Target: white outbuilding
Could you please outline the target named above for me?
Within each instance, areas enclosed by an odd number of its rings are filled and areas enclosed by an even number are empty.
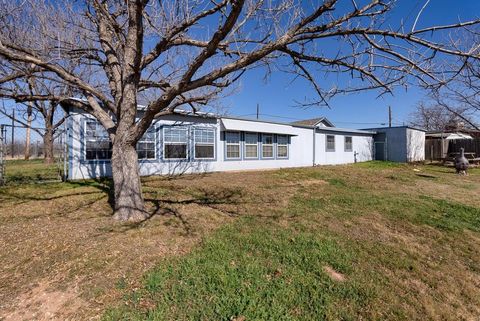
[[[425,132],[424,130],[408,126],[399,126],[397,127],[369,128],[368,130],[375,131],[374,140],[374,160],[380,160],[398,162],[419,162],[425,160]]]

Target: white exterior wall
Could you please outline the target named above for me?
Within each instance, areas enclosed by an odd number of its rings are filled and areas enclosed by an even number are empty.
[[[409,128],[407,130],[407,161],[412,162],[425,161],[425,132]]]
[[[329,132],[317,132],[315,139],[315,165],[328,165],[347,164],[355,162],[355,154],[356,156],[356,161],[359,162],[369,161],[373,159],[373,139],[372,135],[357,134],[353,133]],[[326,136],[331,135],[335,136],[335,151],[326,151]],[[345,151],[345,139],[346,135],[352,137],[352,151]]]
[[[286,125],[279,125],[286,127],[291,134],[287,159],[261,159],[261,146],[259,142],[259,159],[249,160],[251,159],[231,160],[225,159],[225,143],[223,137],[221,119],[173,115],[158,120],[155,124],[157,128],[156,143],[156,160],[139,160],[139,168],[142,176],[202,172],[266,169],[313,166],[313,129]],[[161,143],[162,127],[166,125],[175,125],[209,127],[215,128],[216,135],[215,154],[215,160],[197,161],[193,160],[177,161],[162,160],[163,145]],[[83,141],[84,122],[89,116],[82,113],[70,113],[69,124],[69,174],[69,179],[86,179],[96,177],[111,176],[110,161],[94,160],[85,160]],[[345,164],[354,162],[354,152],[357,152],[357,162],[372,160],[372,135],[343,133],[333,133],[336,137],[336,152],[325,152],[325,133],[316,132],[315,156],[315,165],[322,164]],[[344,152],[344,135],[353,136],[353,152]],[[262,133],[262,122],[255,122],[255,130]],[[241,142],[241,155],[244,151],[243,143]],[[276,144],[273,152],[276,156]]]

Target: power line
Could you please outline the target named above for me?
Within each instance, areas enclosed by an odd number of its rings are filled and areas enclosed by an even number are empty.
[[[354,122],[340,121],[332,120],[332,122],[342,124],[364,125],[375,125],[379,124],[382,125],[386,125],[386,123],[384,122]],[[270,117],[275,118],[285,119],[294,120],[304,120],[304,118],[297,118],[293,117],[283,116],[268,114],[259,113],[258,115]],[[257,115],[254,112],[250,114],[236,115],[236,117],[244,117],[253,116]],[[402,123],[398,122],[393,122],[392,120],[392,124],[398,125],[402,125]]]

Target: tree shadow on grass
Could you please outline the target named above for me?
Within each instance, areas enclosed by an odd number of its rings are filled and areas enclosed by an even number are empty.
[[[243,197],[244,195],[243,189],[239,188],[227,188],[217,189],[214,187],[204,188],[196,188],[192,190],[186,191],[183,186],[170,185],[163,187],[174,195],[159,195],[154,192],[144,192],[146,204],[153,205],[149,210],[149,215],[146,220],[139,222],[128,222],[116,224],[112,224],[112,228],[108,228],[106,232],[122,232],[144,226],[148,221],[154,217],[163,216],[172,216],[178,219],[181,223],[186,233],[191,235],[192,227],[178,206],[195,204],[202,207],[206,207],[229,216],[234,217],[239,215],[238,205],[244,203]],[[78,205],[68,209],[63,208],[59,211],[55,213],[42,214],[27,216],[24,219],[35,219],[44,216],[60,216],[64,217],[79,210],[85,209],[106,197],[109,205],[113,214],[114,204],[113,181],[108,178],[95,179],[80,181],[73,181],[66,183],[57,183],[60,184],[66,184],[74,189],[72,192],[59,195],[35,195],[34,193],[9,191],[8,189],[1,190],[0,194],[7,199],[17,200],[16,204],[39,201],[52,201],[77,196],[85,196],[98,194],[98,196],[86,202],[80,202]],[[74,191],[78,187],[92,187],[97,190],[90,190]]]

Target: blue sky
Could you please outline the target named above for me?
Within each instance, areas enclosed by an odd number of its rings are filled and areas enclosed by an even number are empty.
[[[242,78],[238,93],[224,100],[230,114],[249,117],[255,117],[257,102],[260,107],[261,118],[286,122],[294,120],[326,116],[339,127],[362,128],[384,124],[388,121],[388,106],[392,106],[393,123],[399,125],[408,122],[410,113],[414,110],[416,104],[425,97],[426,93],[415,87],[406,88],[398,88],[394,91],[394,95],[387,95],[377,98],[379,92],[367,92],[359,94],[337,97],[330,101],[331,109],[324,107],[312,107],[304,109],[295,106],[294,100],[300,101],[315,97],[315,93],[306,82],[298,81],[291,84],[291,76],[278,72],[274,73],[269,82],[265,83],[263,79],[264,73],[260,70],[255,70],[250,72]],[[453,23],[477,18],[480,14],[480,0],[431,0],[417,24],[417,29],[433,25]],[[395,9],[387,22],[393,25],[398,25],[403,18],[406,25],[411,27],[418,12],[425,0],[399,0]],[[268,115],[280,116],[274,117]]]

